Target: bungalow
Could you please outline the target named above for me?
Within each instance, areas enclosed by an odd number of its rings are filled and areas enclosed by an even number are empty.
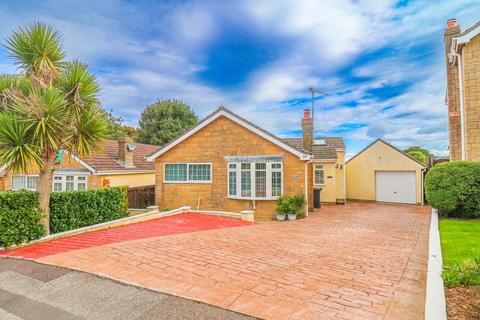
[[[98,152],[88,156],[82,157],[64,152],[59,152],[53,178],[53,191],[79,190],[92,189],[125,185],[132,187],[155,185],[155,167],[153,163],[145,161],[146,156],[159,149],[159,145],[135,144],[129,136],[116,141],[107,139],[103,140]],[[0,170],[0,190],[16,190],[21,189],[36,190],[38,179],[38,170],[33,167],[25,173],[15,173],[10,170]]]
[[[342,137],[313,137],[313,122],[309,111],[305,111],[302,123],[302,138],[280,138],[244,119],[224,107],[220,107],[198,124],[147,157],[147,161],[155,161],[156,204],[162,207],[174,208],[187,205],[199,210],[233,211],[254,210],[256,219],[272,219],[275,213],[276,200],[281,194],[289,195],[302,194],[307,195],[306,211],[320,206],[320,202],[327,204],[344,203],[346,198],[345,181],[345,148]]]

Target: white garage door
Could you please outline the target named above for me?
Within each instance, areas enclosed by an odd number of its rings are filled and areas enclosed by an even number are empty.
[[[416,204],[416,175],[415,171],[376,171],[376,200],[382,202],[407,203],[412,204]]]

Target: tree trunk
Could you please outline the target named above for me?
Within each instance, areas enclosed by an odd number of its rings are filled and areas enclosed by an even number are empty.
[[[56,154],[54,153],[46,159],[46,164],[44,169],[40,171],[39,179],[37,189],[39,196],[39,210],[42,215],[41,222],[45,229],[47,235],[50,234],[49,217],[50,209],[49,207],[52,190],[53,178],[53,174],[56,158]]]

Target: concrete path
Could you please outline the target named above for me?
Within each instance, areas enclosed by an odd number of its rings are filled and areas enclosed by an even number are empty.
[[[0,258],[0,320],[50,320],[105,319],[135,319],[139,320],[158,319],[248,319],[252,318],[204,304],[119,283],[93,275],[67,269],[39,264],[31,261],[7,258]]]
[[[326,206],[304,219],[293,222],[276,222],[233,228],[213,229],[199,232],[185,233],[120,242],[45,256],[37,260],[45,263],[67,267],[101,275],[146,288],[198,301],[261,318],[276,319],[422,319],[424,311],[430,213],[430,208],[405,205],[350,203],[344,206]]]

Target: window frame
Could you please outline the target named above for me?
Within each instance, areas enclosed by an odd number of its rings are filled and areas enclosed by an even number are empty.
[[[231,199],[248,200],[277,200],[284,192],[284,163],[280,161],[264,161],[248,162],[242,161],[244,162],[227,162],[227,198]],[[266,163],[266,169],[260,169],[257,171],[266,171],[266,197],[256,197],[256,163]],[[242,171],[249,171],[246,169],[241,169],[241,164],[250,163],[250,196],[242,196],[241,181]],[[273,187],[272,172],[280,172],[280,195],[274,196],[272,194]],[[236,195],[231,195],[230,182],[230,172],[236,172]],[[280,164],[280,168],[272,168],[272,164]],[[236,164],[235,168],[230,167],[231,164]]]
[[[39,174],[13,174],[12,177],[10,185],[11,185],[11,190],[22,190],[37,191],[38,185]],[[13,182],[14,177],[22,177],[26,180],[24,180],[25,187],[23,188],[17,189],[19,188],[14,188],[14,184],[13,186],[14,180]],[[37,179],[37,187],[34,189],[28,188],[28,177],[36,177]]]
[[[316,186],[324,186],[325,184],[325,166],[322,164],[315,164],[314,162],[313,167],[313,184]],[[316,178],[316,170],[324,172],[323,173],[323,182],[321,183],[317,183]],[[321,167],[321,169],[316,167],[319,166]]]
[[[84,174],[58,173],[54,173],[53,177],[52,178],[52,192],[58,192],[75,191],[88,190],[88,174]],[[73,189],[69,190],[66,189],[66,186],[67,182],[69,183],[73,183],[74,185]],[[57,183],[61,184],[61,190],[59,191],[55,191],[55,183]],[[85,184],[85,189],[79,189],[78,186],[80,184]],[[69,177],[73,176],[73,181],[68,181],[67,180],[67,176]],[[62,181],[56,181],[55,178],[57,178],[60,177]],[[79,178],[85,178],[84,180],[80,180]]]
[[[213,166],[211,162],[183,162],[175,163],[169,162],[163,164],[163,183],[172,184],[181,184],[179,183],[186,184],[211,184],[213,179]],[[169,165],[177,165],[180,164],[186,164],[186,180],[166,180],[166,166]],[[208,180],[190,180],[189,177],[190,165],[208,165],[210,168],[210,179]]]

